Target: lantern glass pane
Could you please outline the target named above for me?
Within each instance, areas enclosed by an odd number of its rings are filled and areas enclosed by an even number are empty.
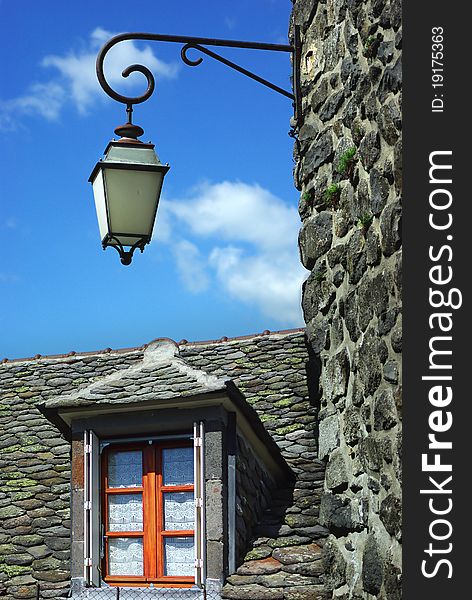
[[[135,146],[130,148],[124,145],[117,144],[119,145],[111,146],[107,154],[107,160],[114,162],[122,162],[130,164],[138,164],[159,165],[160,163],[154,149],[150,148]]]
[[[96,210],[101,240],[103,240],[108,232],[108,227],[106,209],[106,204],[104,182],[102,170],[100,168],[93,182],[93,190]]]
[[[110,235],[117,237],[123,245],[131,245],[144,236],[150,236],[152,232],[156,210],[163,179],[163,173],[159,171],[147,171],[127,169],[104,168],[104,172],[110,229]]]

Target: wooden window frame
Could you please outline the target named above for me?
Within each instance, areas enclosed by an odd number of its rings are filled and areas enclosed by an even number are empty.
[[[104,534],[104,549],[101,567],[104,581],[111,585],[148,586],[152,583],[162,587],[190,587],[195,584],[195,576],[169,576],[164,574],[164,542],[166,538],[176,537],[195,538],[195,524],[193,530],[164,530],[164,494],[174,492],[195,492],[195,481],[190,485],[163,485],[162,454],[164,449],[173,448],[192,448],[192,442],[174,440],[176,441],[124,443],[109,444],[102,453],[102,522]],[[109,538],[141,538],[143,542],[144,576],[108,575],[108,542]],[[112,495],[135,494],[142,494],[143,506],[143,532],[108,531],[108,498]],[[109,453],[119,451],[142,450],[143,472],[142,487],[108,488],[108,459]]]

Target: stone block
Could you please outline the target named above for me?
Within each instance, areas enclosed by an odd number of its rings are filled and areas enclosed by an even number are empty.
[[[325,314],[335,297],[335,291],[332,285],[324,279],[319,279],[319,272],[313,272],[303,284],[302,304],[305,320],[308,321],[318,316],[320,312]]]
[[[396,103],[392,100],[382,105],[376,119],[380,132],[385,141],[391,146],[394,146],[399,138],[401,131],[401,113]]]
[[[325,401],[336,402],[339,398],[346,395],[350,374],[350,359],[348,351],[344,348],[327,361],[324,374],[322,374],[322,383]]]
[[[398,421],[396,406],[392,391],[389,388],[380,392],[375,396],[374,401],[373,415],[374,417],[374,426],[375,430],[386,430],[390,429],[396,425]]]
[[[325,482],[328,489],[338,492],[347,488],[349,477],[346,462],[346,458],[343,452],[340,448],[336,448],[331,454],[326,469],[325,478]]]
[[[358,407],[352,406],[347,407],[343,416],[343,421],[344,425],[343,428],[344,438],[347,444],[351,446],[355,446],[360,438],[362,437],[363,431],[362,419]]]
[[[381,442],[373,437],[372,435],[369,435],[359,442],[359,458],[365,470],[374,471],[381,471],[383,454]]]
[[[245,600],[249,599],[254,600],[284,600],[284,589],[268,588],[262,585],[253,584],[251,585],[241,585],[235,586],[225,585],[223,589],[221,597],[230,600]]]
[[[273,558],[277,560],[284,565],[286,565],[311,562],[320,558],[322,549],[319,545],[312,543],[312,544],[286,548],[280,548],[273,551]]]
[[[324,600],[326,597],[326,593],[324,587],[321,585],[301,585],[303,586],[298,586],[287,588],[284,595],[284,600]]]
[[[328,590],[333,590],[340,587],[346,583],[346,561],[341,550],[340,549],[336,540],[330,537],[324,547],[323,560],[325,571],[325,576],[324,583]]]
[[[205,475],[206,479],[222,479],[223,473],[223,440],[222,425],[218,422],[212,422],[212,426],[213,430],[205,430]]]
[[[206,533],[207,540],[218,541],[222,541],[224,534],[224,508],[223,483],[218,480],[206,481],[206,512],[207,516]]]
[[[362,573],[362,579],[364,590],[374,596],[378,595],[382,586],[384,573],[384,566],[377,541],[374,534],[370,534],[368,538],[363,552]]]
[[[309,271],[313,269],[317,260],[331,248],[332,238],[332,214],[328,212],[324,211],[316,215],[307,219],[303,225],[299,235],[299,244],[302,263]]]
[[[382,374],[380,360],[382,356],[382,349],[379,341],[372,332],[372,330],[368,330],[363,339],[358,350],[356,364],[361,381],[364,385],[365,395],[372,395],[376,390],[381,382]]]
[[[333,450],[338,447],[340,439],[339,416],[337,414],[321,419],[319,427],[319,457],[323,458],[329,454]]]
[[[328,78],[326,77],[321,79],[319,83],[313,93],[311,97],[311,108],[315,113],[320,108],[327,98],[328,94]]]
[[[370,203],[371,213],[377,216],[381,213],[387,201],[389,195],[390,185],[386,178],[382,176],[376,168],[373,168],[370,173],[370,188],[371,192]]]
[[[305,181],[312,177],[316,171],[320,167],[331,160],[333,152],[332,136],[330,132],[325,132],[310,146],[303,160],[302,175]]]
[[[364,167],[369,172],[379,157],[380,155],[380,140],[378,132],[374,131],[371,131],[364,137],[359,147],[359,156]]]
[[[360,531],[364,528],[364,524],[360,522],[357,516],[357,511],[353,511],[349,499],[340,495],[335,495],[330,493],[326,493],[321,497],[320,516],[320,523],[330,530],[329,531],[339,536],[347,535],[349,532]]]
[[[207,568],[207,577],[216,579],[220,579],[225,570],[224,559],[224,546],[222,542],[207,540],[206,546]]]
[[[388,533],[394,537],[398,537],[401,536],[402,517],[401,504],[401,499],[391,493],[381,502],[380,509],[380,517]]]
[[[383,211],[380,218],[381,240],[381,245],[384,256],[389,256],[399,249],[401,244],[401,209],[400,202],[396,201],[387,205]]]

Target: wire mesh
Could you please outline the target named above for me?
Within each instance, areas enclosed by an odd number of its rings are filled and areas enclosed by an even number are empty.
[[[134,587],[115,587],[106,586],[98,588],[89,588],[71,589],[66,597],[73,600],[148,600],[146,599],[159,600],[220,600],[221,596],[219,592],[215,590],[205,590],[196,587],[190,588],[152,588],[148,587],[144,588]],[[37,598],[42,598],[41,593]]]
[[[221,600],[227,598],[237,598],[241,600],[290,600],[305,598],[312,598],[314,592],[319,600],[327,600],[327,595],[321,586],[310,586],[310,590],[307,586],[290,586],[283,588],[274,588],[256,584],[257,585],[237,585],[221,591],[210,586],[206,589],[195,588],[129,588],[104,586],[99,588],[89,588],[85,587],[71,588],[66,595],[61,595],[60,598],[71,600],[145,600],[149,599],[156,600]],[[46,595],[42,594],[39,584],[37,588],[36,600],[44,600],[51,597],[49,592],[45,590]]]

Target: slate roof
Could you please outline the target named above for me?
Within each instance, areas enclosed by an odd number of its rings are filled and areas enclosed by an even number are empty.
[[[203,370],[218,377],[230,378],[243,394],[248,404],[255,409],[267,430],[283,450],[285,458],[290,462],[304,457],[308,461],[316,457],[317,450],[315,437],[316,419],[316,397],[317,390],[309,389],[308,380],[316,381],[316,360],[310,356],[305,337],[304,330],[298,329],[250,336],[242,338],[180,344],[180,355],[189,365]]]

